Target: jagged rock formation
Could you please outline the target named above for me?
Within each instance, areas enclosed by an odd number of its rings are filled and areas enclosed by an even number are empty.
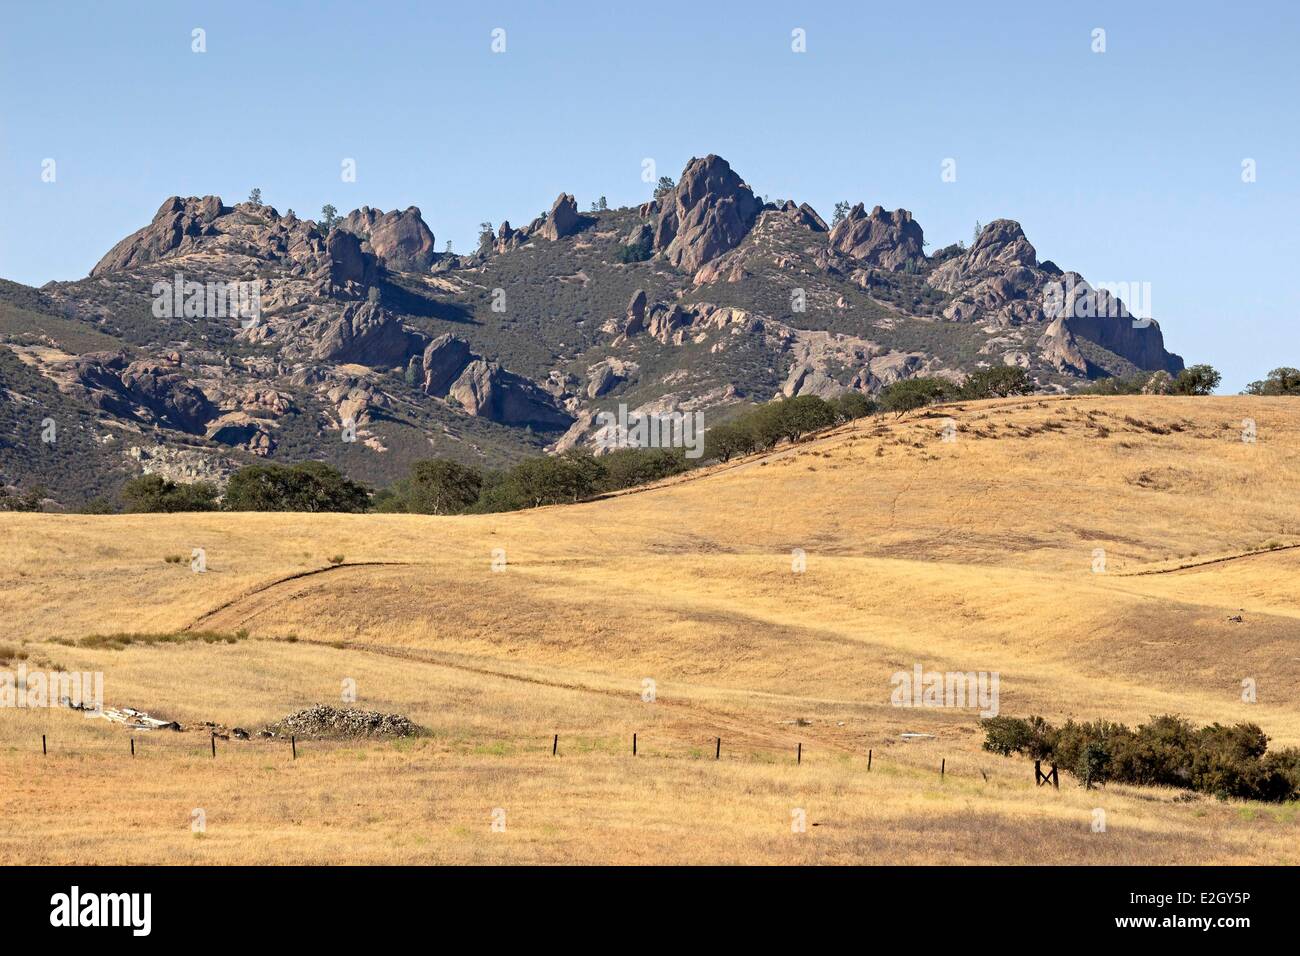
[[[575,197],[565,192],[558,196],[540,229],[540,233],[543,238],[553,241],[574,234],[581,228],[582,218],[578,213]]]
[[[751,190],[721,157],[711,154],[703,159],[691,159],[676,187],[660,198],[660,210],[655,226],[653,245],[672,265],[692,273],[705,263],[739,244],[752,226],[761,206]]]
[[[902,269],[909,264],[918,265],[924,258],[924,240],[922,228],[914,221],[910,212],[902,209],[887,213],[879,206],[874,207],[870,214],[865,213],[863,204],[858,202],[830,233],[829,242],[832,249],[864,264],[894,271]]]
[[[0,281],[0,303],[10,294],[26,313],[55,320],[20,341],[0,332],[1,371],[36,376],[96,421],[95,449],[123,458],[116,436],[150,429],[158,448],[174,437],[187,454],[235,462],[312,456],[342,464],[363,480],[383,485],[419,458],[444,454],[478,465],[500,466],[523,454],[590,443],[597,412],[622,404],[641,409],[705,409],[723,418],[731,407],[784,395],[875,393],[902,379],[927,374],[959,379],[975,368],[1006,363],[1025,369],[1042,390],[1062,391],[1091,376],[1182,368],[1155,322],[1136,321],[1116,296],[1040,258],[1018,223],[1002,218],[986,226],[968,250],[957,243],[926,256],[922,229],[909,212],[855,204],[832,230],[814,208],[793,198],[763,203],[723,158],[713,155],[689,160],[676,185],[639,206],[580,214],[574,194],[561,192],[548,212],[519,229],[504,221],[472,255],[435,254],[433,233],[416,206],[387,212],[362,206],[330,229],[257,203],[224,204],[218,196],[167,199],[149,224],[114,245],[85,280],[26,290]],[[256,285],[261,311],[255,318],[185,308],[161,316],[151,308],[155,284],[169,289],[179,274],[184,288],[233,283]],[[60,337],[69,319],[111,345],[80,355]],[[0,381],[0,403],[34,391],[26,378],[18,389]],[[358,446],[344,448],[339,425],[349,420],[359,428]]]
[[[436,257],[435,237],[422,218],[419,208],[412,206],[403,211],[384,212],[364,206],[349,214],[338,224],[339,228],[350,232],[367,241],[371,249],[387,268],[400,271],[427,271]]]

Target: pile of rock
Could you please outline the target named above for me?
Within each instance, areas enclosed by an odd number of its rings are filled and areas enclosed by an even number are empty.
[[[318,704],[292,714],[269,726],[263,732],[263,736],[276,737],[321,738],[403,737],[417,735],[419,728],[405,716]]]

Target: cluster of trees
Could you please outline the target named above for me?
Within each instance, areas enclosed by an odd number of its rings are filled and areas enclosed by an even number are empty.
[[[233,473],[221,502],[216,486],[209,482],[178,483],[152,473],[127,481],[120,495],[125,512],[140,513],[225,510],[230,511],[360,512],[369,510],[370,492],[366,487],[348,478],[335,468],[320,462],[306,462],[294,465],[264,464],[248,466]]]
[[[1287,396],[1300,395],[1300,370],[1289,367],[1280,367],[1269,372],[1266,379],[1250,383],[1246,388],[1246,394],[1265,396]]]
[[[1274,801],[1300,800],[1300,747],[1268,752],[1268,737],[1253,722],[1226,726],[1217,723],[1198,728],[1183,718],[1164,715],[1134,729],[1101,719],[1081,724],[1071,720],[1058,729],[1038,715],[1025,719],[999,716],[982,721],[985,732],[984,749],[1002,755],[1023,754],[1037,760],[1050,761],[1073,774],[1088,787],[1109,782],[1177,787],[1219,796]]]
[[[708,429],[703,457],[692,462],[681,449],[621,449],[599,457],[578,450],[527,459],[506,470],[484,471],[448,460],[417,461],[407,476],[375,494],[323,462],[307,462],[295,465],[262,464],[245,467],[232,476],[223,500],[212,483],[179,484],[153,474],[128,481],[121,494],[123,509],[130,512],[227,511],[390,512],[442,515],[507,511],[576,501],[662,479],[702,463],[719,462],[770,449],[785,439],[796,443],[814,432],[880,412],[901,416],[937,402],[1029,395],[1035,386],[1023,368],[999,366],[977,370],[959,385],[945,378],[925,377],[904,380],[886,387],[875,400],[852,390],[828,400],[809,395],[770,401]],[[1089,391],[1100,394],[1127,394],[1154,390],[1162,374],[1179,394],[1209,394],[1220,380],[1217,371],[1202,364],[1185,370],[1175,379],[1162,372],[1098,382]],[[1253,394],[1300,394],[1300,370],[1276,368],[1265,382],[1252,383]],[[1,508],[17,509],[28,505],[16,499],[0,499]]]
[[[1183,369],[1175,377],[1164,371],[1144,372],[1128,377],[1111,377],[1098,380],[1081,390],[1081,394],[1106,395],[1157,394],[1171,394],[1193,396],[1209,396],[1221,383],[1221,374],[1208,364],[1197,364]]]
[[[374,506],[378,512],[445,515],[510,511],[552,504],[571,503],[678,474],[691,466],[682,449],[627,448],[598,457],[575,449],[559,455],[528,458],[509,469],[487,472],[446,460],[415,462],[408,475],[375,495]]]

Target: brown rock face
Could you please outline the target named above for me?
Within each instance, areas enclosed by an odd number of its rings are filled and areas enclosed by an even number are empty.
[[[443,334],[434,339],[425,349],[422,359],[424,376],[423,381],[423,389],[426,394],[440,397],[446,395],[450,387],[473,357],[470,347],[466,342],[449,334]]]
[[[435,258],[435,237],[423,220],[419,208],[412,206],[403,211],[394,210],[387,213],[366,206],[352,212],[339,224],[340,228],[368,241],[373,251],[388,268],[399,271],[427,271]]]
[[[830,233],[829,241],[832,248],[841,253],[869,265],[895,272],[905,267],[908,262],[924,261],[923,232],[919,224],[914,221],[910,212],[902,209],[887,213],[878,205],[867,215],[862,203],[853,207],[845,218]]]
[[[581,228],[583,221],[578,213],[575,197],[563,192],[555,201],[546,219],[541,225],[540,232],[543,237],[552,241],[574,234]]]
[[[118,242],[90,272],[92,277],[141,265],[154,261],[178,250],[197,237],[215,234],[216,228],[212,224],[215,219],[229,211],[216,196],[181,198],[174,195],[164,202],[149,225]]]
[[[335,229],[329,235],[326,248],[329,261],[329,283],[333,292],[348,294],[361,294],[378,279],[379,268],[376,257],[362,249],[362,240],[352,233],[341,229]]]
[[[471,362],[452,385],[449,392],[469,414],[487,418],[503,424],[544,428],[568,428],[572,422],[572,417],[554,405],[549,395],[532,381],[504,370],[496,363],[479,358]]]
[[[404,365],[416,342],[397,317],[392,315],[375,303],[359,302],[349,304],[338,318],[326,322],[311,355],[317,360],[359,364],[379,368]]]
[[[131,397],[150,410],[165,423],[190,433],[201,433],[207,421],[216,415],[216,410],[203,392],[187,380],[176,368],[149,361],[138,361],[130,364],[121,373],[122,385]]]
[[[635,292],[629,304],[623,329],[623,334],[630,336],[637,334],[645,328],[647,297],[645,290],[641,289]]]
[[[661,207],[655,227],[654,250],[662,253],[670,263],[688,272],[694,272],[705,263],[738,245],[753,225],[762,205],[725,160],[714,154],[701,159],[694,157],[687,166],[677,186],[660,198]]]

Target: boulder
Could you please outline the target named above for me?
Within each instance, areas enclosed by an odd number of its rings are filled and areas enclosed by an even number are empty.
[[[645,326],[647,299],[646,290],[640,289],[634,293],[629,303],[623,328],[623,335],[632,336],[643,330]]]
[[[335,228],[329,235],[326,245],[329,267],[329,285],[331,293],[360,296],[378,280],[379,268],[376,256],[362,249],[362,240],[352,232]]]
[[[424,221],[418,207],[412,206],[403,211],[394,210],[388,213],[365,206],[352,212],[339,223],[339,228],[368,241],[371,249],[387,268],[398,271],[428,271],[436,254],[434,235]]]
[[[217,410],[202,391],[191,383],[176,367],[146,360],[129,363],[121,372],[121,385],[130,397],[153,413],[163,424],[191,433],[202,433],[207,422],[217,414]]]
[[[407,331],[400,319],[373,302],[350,303],[337,318],[326,320],[310,356],[316,360],[359,364],[371,367],[386,368],[405,364],[408,356],[417,343],[416,338]]]
[[[462,340],[444,332],[427,345],[422,356],[423,378],[422,388],[426,394],[438,397],[445,396],[451,386],[474,357],[468,344]]]
[[[550,395],[533,382],[506,370],[496,363],[479,358],[470,362],[448,391],[469,414],[490,419],[502,424],[518,426],[529,426],[542,429],[567,429],[573,422],[572,416],[555,406]]]

